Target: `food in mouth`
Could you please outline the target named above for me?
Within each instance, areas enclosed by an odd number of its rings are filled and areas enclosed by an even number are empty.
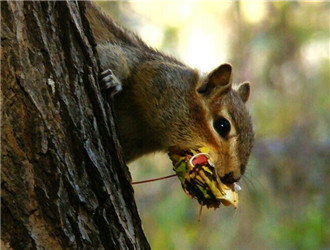
[[[194,150],[183,150],[169,149],[169,156],[172,161],[173,169],[178,177],[182,185],[182,188],[189,197],[197,199],[201,206],[206,206],[209,208],[217,208],[222,204],[226,206],[232,205],[237,209],[238,201],[238,191],[241,189],[239,185],[235,183],[230,185],[226,185],[222,183],[216,171],[216,169],[208,152],[209,152],[208,148],[204,147]]]

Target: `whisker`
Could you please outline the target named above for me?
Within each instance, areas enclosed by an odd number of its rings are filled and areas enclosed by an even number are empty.
[[[256,174],[256,172],[254,169],[248,168],[247,169],[245,173],[242,177],[241,181],[247,186],[247,190],[254,192],[258,192],[260,190],[265,190],[265,188],[264,183],[262,183]]]
[[[247,177],[253,186],[255,190],[265,190],[266,188],[264,183],[260,181],[260,177],[259,179],[257,175],[256,176],[256,171],[254,171],[250,169],[248,169],[246,177]]]
[[[245,176],[242,180],[242,181],[247,188],[246,189],[250,192],[252,191],[256,191],[257,189],[252,180],[247,176]]]

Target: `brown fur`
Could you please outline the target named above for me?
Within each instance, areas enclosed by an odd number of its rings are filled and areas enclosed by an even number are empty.
[[[91,3],[87,13],[94,34],[98,43],[97,47],[103,70],[110,68],[123,85],[123,90],[114,97],[114,105],[119,133],[127,161],[131,161],[145,154],[156,151],[167,151],[170,146],[180,149],[189,149],[204,146],[208,147],[217,167],[220,176],[231,175],[229,182],[237,180],[244,172],[253,143],[253,136],[252,123],[244,104],[248,100],[250,88],[248,83],[244,83],[237,91],[232,88],[232,67],[227,64],[220,66],[205,77],[201,76],[199,72],[164,54],[147,46],[142,40],[133,33],[126,30],[116,24]],[[231,124],[232,129],[227,137],[223,139],[214,129],[212,123],[217,116],[225,117]]]

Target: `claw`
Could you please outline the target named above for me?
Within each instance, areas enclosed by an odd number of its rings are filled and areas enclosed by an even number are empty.
[[[99,83],[102,91],[110,98],[111,98],[115,95],[122,90],[122,85],[120,81],[118,79],[113,73],[111,69],[108,69],[104,71],[99,75]]]

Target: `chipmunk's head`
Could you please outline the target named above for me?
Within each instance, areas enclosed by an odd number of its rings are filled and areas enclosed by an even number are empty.
[[[191,110],[195,113],[197,127],[195,133],[199,133],[200,142],[195,142],[202,146],[206,146],[210,151],[209,153],[217,169],[218,174],[223,182],[229,184],[238,181],[244,173],[253,144],[254,136],[251,119],[245,106],[245,104],[249,97],[250,91],[250,85],[247,81],[241,84],[234,90],[232,84],[232,67],[228,64],[223,64],[211,72],[197,83],[194,96],[201,102],[193,102]]]

